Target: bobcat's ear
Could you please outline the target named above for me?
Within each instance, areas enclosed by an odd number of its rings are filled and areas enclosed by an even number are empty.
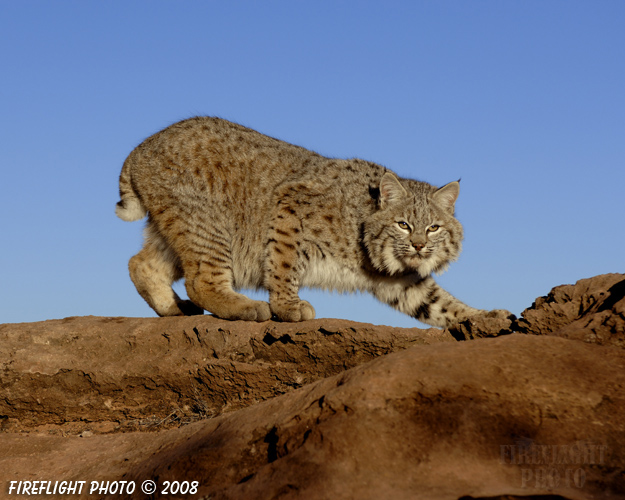
[[[454,181],[447,184],[435,191],[432,197],[433,201],[441,207],[450,213],[454,214],[455,204],[459,194],[459,181]]]
[[[380,183],[380,204],[381,208],[386,207],[388,203],[393,203],[402,199],[407,196],[407,192],[399,182],[396,176],[390,172],[386,172],[382,177]]]

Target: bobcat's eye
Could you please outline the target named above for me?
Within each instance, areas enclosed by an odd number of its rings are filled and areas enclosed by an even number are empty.
[[[433,232],[437,231],[440,227],[440,226],[436,224],[431,224],[427,229],[428,232]]]
[[[404,230],[410,230],[410,228],[409,224],[403,221],[401,221],[397,223],[400,228]]]

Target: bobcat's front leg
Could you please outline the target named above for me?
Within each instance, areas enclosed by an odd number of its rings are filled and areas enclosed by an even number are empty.
[[[281,321],[294,322],[315,319],[315,310],[308,302],[300,299],[298,295],[300,280],[304,270],[305,260],[302,249],[302,225],[296,214],[295,210],[286,202],[278,203],[276,214],[268,231],[267,250],[265,265],[265,286],[269,292],[270,311]]]
[[[384,302],[424,323],[434,326],[446,328],[477,315],[506,318],[512,315],[509,311],[502,310],[488,311],[474,308],[465,304],[440,287],[431,277],[421,279],[416,276],[402,278],[395,282],[389,281],[376,292],[376,296]]]

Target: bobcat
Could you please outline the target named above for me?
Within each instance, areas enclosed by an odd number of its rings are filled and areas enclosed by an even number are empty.
[[[261,321],[272,319],[294,322],[315,318],[313,306],[298,297],[299,288],[305,286],[346,292],[367,291],[383,302],[429,325],[445,327],[485,311],[467,306],[439,287],[430,274],[443,271],[460,254],[463,228],[453,214],[460,187],[457,181],[438,188],[424,182],[400,178],[381,165],[358,159],[330,159],[300,147],[279,141],[229,121],[210,117],[195,117],[175,124],[149,137],[129,154],[120,174],[120,198],[115,211],[122,220],[133,221],[148,216],[143,249],[129,261],[130,276],[140,294],[159,316],[202,314],[204,309],[223,319]],[[267,288],[270,302],[252,300],[234,290],[246,288]],[[171,286],[174,281],[184,278],[189,301],[180,299]],[[488,316],[508,317],[509,311],[494,310]]]

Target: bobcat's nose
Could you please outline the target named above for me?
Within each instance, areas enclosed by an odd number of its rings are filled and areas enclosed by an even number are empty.
[[[412,247],[413,246],[417,252],[421,251],[425,246],[425,244],[421,243],[413,243]]]

